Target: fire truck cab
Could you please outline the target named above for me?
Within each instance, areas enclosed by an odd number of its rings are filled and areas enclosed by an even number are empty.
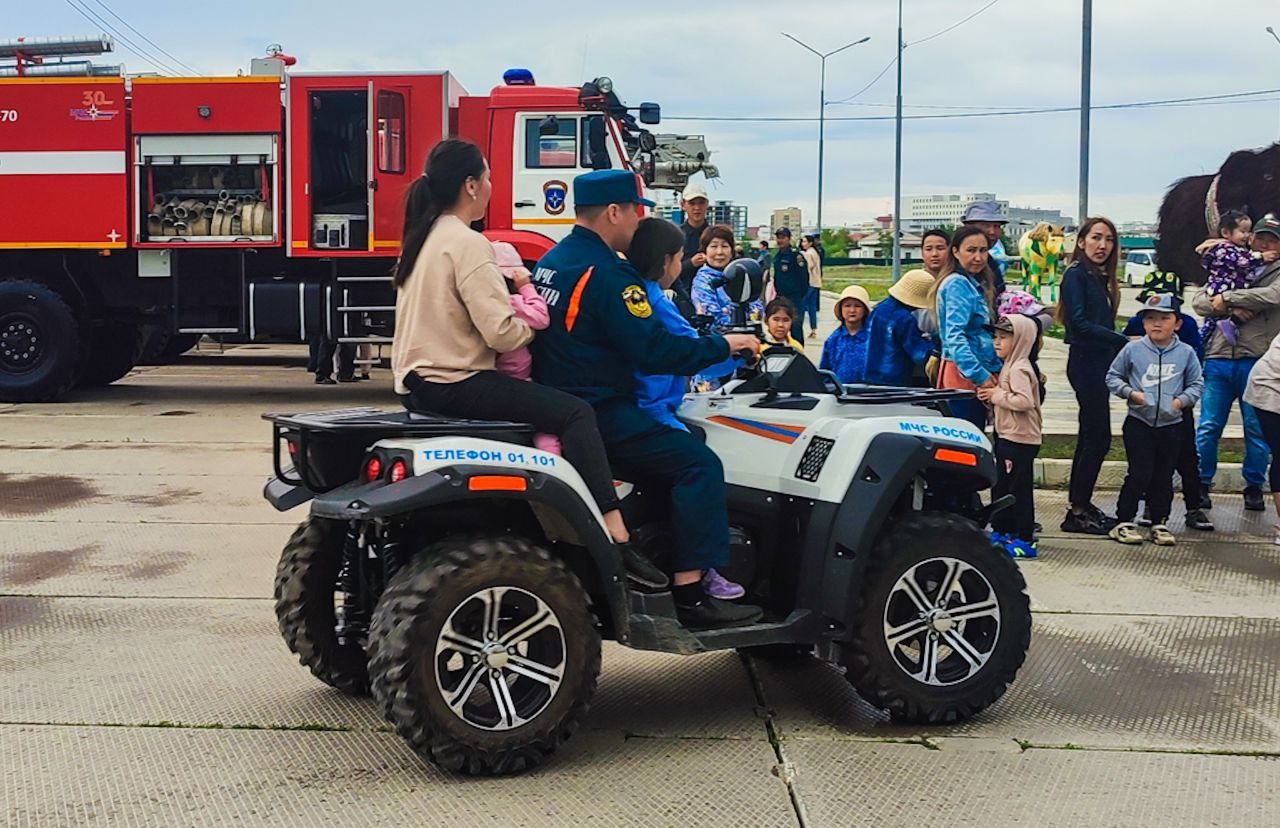
[[[0,208],[0,402],[56,401],[77,386],[108,384],[128,373],[145,351],[180,353],[206,334],[228,342],[306,342],[320,336],[342,343],[390,343],[394,300],[389,274],[398,254],[404,195],[431,148],[446,136],[477,142],[490,162],[494,191],[483,229],[488,237],[512,242],[530,264],[567,232],[573,223],[572,180],[593,168],[631,168],[642,174],[648,187],[679,189],[692,174],[717,175],[701,136],[653,135],[639,124],[658,123],[658,105],[623,106],[606,77],[575,87],[539,87],[526,70],[511,70],[488,95],[470,96],[449,72],[338,74],[287,73],[282,63],[275,74],[209,78],[35,77],[0,78],[0,183],[6,195]]]

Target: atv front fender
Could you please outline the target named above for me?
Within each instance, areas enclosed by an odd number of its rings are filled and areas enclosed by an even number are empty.
[[[939,472],[963,484],[966,490],[975,492],[992,487],[997,479],[996,461],[992,453],[981,446],[961,446],[916,435],[884,432],[870,442],[843,500],[836,509],[825,558],[829,568],[818,585],[817,603],[828,617],[848,620],[855,609],[865,564],[900,498],[910,489],[915,476]]]

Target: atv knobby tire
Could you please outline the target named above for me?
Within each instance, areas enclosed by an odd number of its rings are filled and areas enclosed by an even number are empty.
[[[877,545],[866,572],[852,638],[846,649],[847,678],[865,700],[887,710],[896,721],[924,724],[955,723],[971,717],[1001,697],[1023,663],[1030,640],[1031,617],[1025,581],[1016,564],[1002,550],[991,545],[985,533],[971,520],[945,512],[923,512],[895,521]],[[998,612],[989,609],[987,617],[966,623],[990,625],[974,628],[977,636],[986,635],[986,660],[974,673],[941,687],[909,674],[903,664],[911,665],[909,655],[900,656],[888,643],[886,614],[891,598],[899,611],[907,597],[894,586],[920,563],[922,598],[935,600],[943,587],[933,573],[946,573],[949,564],[931,563],[937,559],[956,561],[973,569],[966,570],[972,594],[965,599],[974,602],[989,588],[998,603]],[[946,643],[946,636],[956,629],[934,634],[927,626],[923,636],[934,635],[938,644],[927,645],[919,638],[920,665],[925,661],[925,646],[941,647],[935,653],[950,653],[942,663],[972,671],[957,649]],[[999,620],[998,634],[990,631],[995,617]],[[918,607],[911,604],[909,611],[913,618]]]
[[[82,366],[81,329],[73,311],[57,292],[37,281],[0,279],[0,402],[42,402],[57,401],[68,393],[79,378]]]
[[[285,547],[278,566],[274,589],[276,613],[280,630],[289,648],[316,677],[327,684],[351,695],[366,695],[368,691],[367,655],[357,644],[340,644],[336,632],[335,592],[341,567],[346,525],[339,521],[308,518],[295,531]]]
[[[144,343],[142,326],[134,323],[120,322],[107,322],[90,329],[87,336],[88,344],[84,357],[84,366],[78,385],[85,387],[99,387],[108,385],[125,376],[137,365],[141,357]]]
[[[375,610],[369,638],[371,691],[395,729],[422,757],[447,770],[472,775],[515,774],[539,765],[576,731],[594,693],[601,662],[601,646],[586,592],[575,575],[545,550],[519,537],[449,538],[426,549],[392,579]],[[440,684],[449,677],[449,663],[437,660],[437,644],[447,624],[477,602],[475,597],[496,588],[542,601],[553,613],[564,642],[559,684],[536,714],[514,727],[499,729],[477,726],[450,707]],[[507,694],[509,701],[521,685],[513,684]]]

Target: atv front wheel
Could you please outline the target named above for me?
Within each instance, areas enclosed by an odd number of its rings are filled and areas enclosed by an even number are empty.
[[[896,720],[914,723],[951,723],[967,719],[996,701],[1004,693],[1024,661],[1030,638],[1031,618],[1025,582],[1016,565],[970,520],[945,512],[923,512],[898,520],[878,544],[868,567],[852,642],[847,647],[846,663],[848,679],[868,702],[888,710]]]
[[[278,567],[274,589],[276,613],[280,630],[290,650],[298,655],[301,663],[323,682],[351,695],[361,696],[368,693],[367,655],[357,643],[341,643],[338,638],[335,594],[337,590],[345,537],[345,525],[339,521],[308,518],[295,531],[284,549]]]
[[[600,669],[601,647],[586,594],[576,576],[544,550],[514,536],[444,540],[425,551],[391,580],[375,611],[369,639],[372,692],[396,730],[423,757],[445,769],[473,775],[518,773],[542,763],[576,730],[589,705]]]

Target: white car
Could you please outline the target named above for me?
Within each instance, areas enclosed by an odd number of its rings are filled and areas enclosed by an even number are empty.
[[[1141,286],[1149,274],[1156,270],[1156,251],[1152,249],[1136,249],[1127,253],[1125,259],[1123,282],[1129,286]]]

